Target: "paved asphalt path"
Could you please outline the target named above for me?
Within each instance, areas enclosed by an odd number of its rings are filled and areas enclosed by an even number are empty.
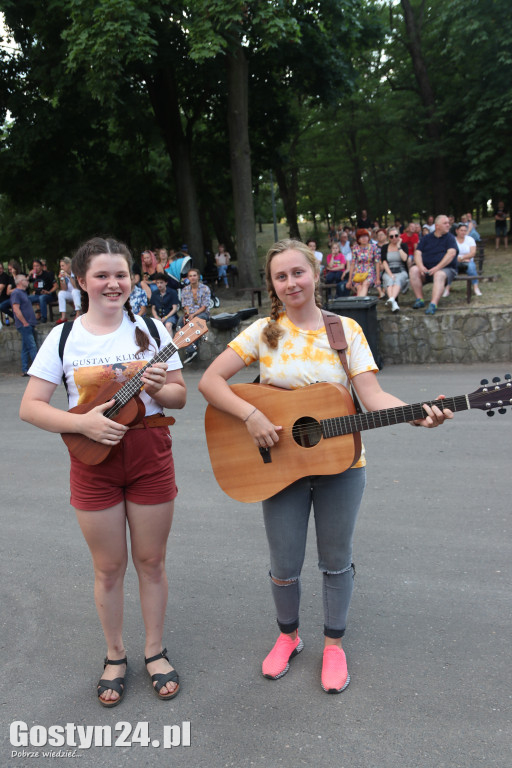
[[[511,521],[512,462],[512,413],[488,418],[481,410],[462,413],[442,428],[429,431],[402,425],[365,433],[369,481],[358,524],[355,554],[356,584],[345,644],[353,681],[341,696],[326,696],[319,684],[322,638],[321,589],[312,534],[303,573],[301,632],[306,647],[283,679],[274,683],[261,677],[260,664],[277,635],[268,582],[268,560],[259,506],[238,504],[223,494],[212,476],[203,433],[204,402],[197,392],[198,372],[185,371],[190,397],[173,430],[179,492],[168,554],[170,593],[164,640],[183,681],[181,695],[169,703],[156,700],[143,665],[143,641],[136,580],[131,564],[126,577],[125,638],[129,661],[126,697],[120,706],[109,711],[99,706],[94,693],[105,650],[93,603],[93,577],[89,555],[68,502],[68,457],[60,438],[19,422],[16,411],[26,382],[14,374],[0,377],[2,408],[1,558],[2,624],[2,748],[0,766],[185,766],[191,768],[313,766],[332,768],[509,768],[512,747],[511,602],[512,566]],[[380,376],[384,387],[411,402],[475,391],[481,378],[507,373],[501,365],[387,367]],[[33,746],[11,745],[8,726],[18,720],[32,730]],[[48,728],[71,723],[65,746],[42,745]],[[71,746],[78,727],[95,738],[89,748]],[[100,746],[100,730],[91,726],[109,726],[102,730],[126,745]],[[177,746],[179,728],[186,722],[180,737],[191,746]],[[140,746],[146,736],[161,746]],[[55,402],[64,407],[64,393],[58,391]]]

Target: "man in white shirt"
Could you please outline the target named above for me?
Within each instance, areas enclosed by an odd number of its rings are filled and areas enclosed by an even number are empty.
[[[315,256],[315,257],[319,262],[321,265],[323,258],[323,254],[319,251],[317,249],[317,244],[316,240],[312,239],[311,239],[307,241],[307,245],[313,252]]]
[[[340,251],[345,257],[348,264],[352,259],[352,252],[347,232],[344,229],[339,236],[339,243]]]

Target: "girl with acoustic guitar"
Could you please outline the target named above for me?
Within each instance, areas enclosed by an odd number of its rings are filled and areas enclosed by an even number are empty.
[[[64,324],[54,328],[45,341],[29,371],[31,377],[21,404],[20,415],[22,419],[50,432],[79,434],[113,449],[105,461],[96,465],[85,464],[71,455],[71,503],[75,508],[78,522],[92,555],[95,577],[95,599],[107,646],[103,673],[97,687],[98,702],[105,707],[115,707],[124,696],[127,659],[122,636],[123,614],[123,581],[128,559],[126,527],[130,529],[132,558],[138,575],[142,614],[145,627],[145,661],[155,691],[161,699],[172,699],[179,691],[178,675],[170,664],[162,644],[162,637],[168,590],[165,568],[166,545],[171,526],[176,488],[170,436],[167,427],[158,425],[163,408],[182,408],[187,400],[179,356],[175,353],[168,362],[156,362],[146,369],[140,378],[144,385],[140,398],[144,405],[146,418],[131,429],[104,416],[104,412],[116,402],[112,399],[83,413],[65,412],[51,405],[51,397],[63,377],[67,387],[70,407],[90,402],[115,380],[121,384],[139,372],[158,351],[144,321],[133,314],[129,305],[131,256],[126,246],[111,239],[93,238],[79,249],[73,259],[72,268],[81,290],[83,314],[73,323],[63,350],[59,345]],[[172,341],[163,325],[155,320],[161,348]]]
[[[290,660],[304,648],[299,633],[300,576],[305,554],[308,521],[312,504],[314,508],[319,564],[323,580],[324,644],[321,686],[329,693],[340,693],[348,686],[350,678],[342,645],[353,586],[352,543],[356,519],[365,485],[364,451],[360,459],[348,470],[339,474],[310,476],[295,481],[263,503],[264,522],[270,550],[270,582],[281,635],[263,662],[262,671],[266,678],[278,679],[288,672]],[[282,427],[270,421],[265,414],[234,393],[226,382],[246,365],[259,361],[261,383],[294,390],[323,380],[350,386],[337,352],[331,348],[325,328],[318,289],[319,266],[312,252],[302,242],[284,239],[272,246],[266,257],[266,280],[271,302],[271,317],[258,320],[229,343],[228,347],[208,368],[199,385],[200,391],[213,406],[238,418],[245,423],[249,435],[261,451],[278,444]],[[358,323],[348,318],[342,318],[344,333],[348,343],[347,358],[351,380],[363,405],[370,411],[405,405],[402,401],[381,389],[376,376],[377,369],[367,342]],[[453,413],[424,405],[425,418],[412,423],[416,426],[436,427]]]

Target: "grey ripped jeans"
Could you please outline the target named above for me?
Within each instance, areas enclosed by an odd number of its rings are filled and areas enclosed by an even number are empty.
[[[353,587],[354,571],[352,560],[352,544],[357,515],[366,483],[366,471],[362,466],[337,475],[317,476],[302,478],[263,503],[264,522],[270,551],[272,593],[276,608],[278,624],[282,632],[290,634],[299,627],[299,610],[301,589],[300,576],[304,560],[310,511],[313,505],[317,540],[318,565],[323,575],[324,635],[331,638],[339,638],[344,635]],[[285,583],[276,585],[276,580]]]

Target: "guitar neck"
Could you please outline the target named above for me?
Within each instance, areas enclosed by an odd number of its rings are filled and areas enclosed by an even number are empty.
[[[172,341],[158,352],[158,354],[144,365],[143,368],[121,387],[114,397],[116,404],[104,414],[107,418],[111,418],[117,412],[119,408],[127,404],[130,399],[140,392],[142,388],[141,378],[146,369],[156,363],[167,361],[174,353],[178,351],[178,348]]]
[[[323,437],[327,438],[340,436],[377,428],[408,422],[424,418],[426,415],[421,402],[397,407],[347,416],[324,419],[320,421]],[[471,408],[468,395],[461,395],[456,397],[424,402],[431,407],[437,405],[441,410],[447,408],[455,412],[467,410]]]

